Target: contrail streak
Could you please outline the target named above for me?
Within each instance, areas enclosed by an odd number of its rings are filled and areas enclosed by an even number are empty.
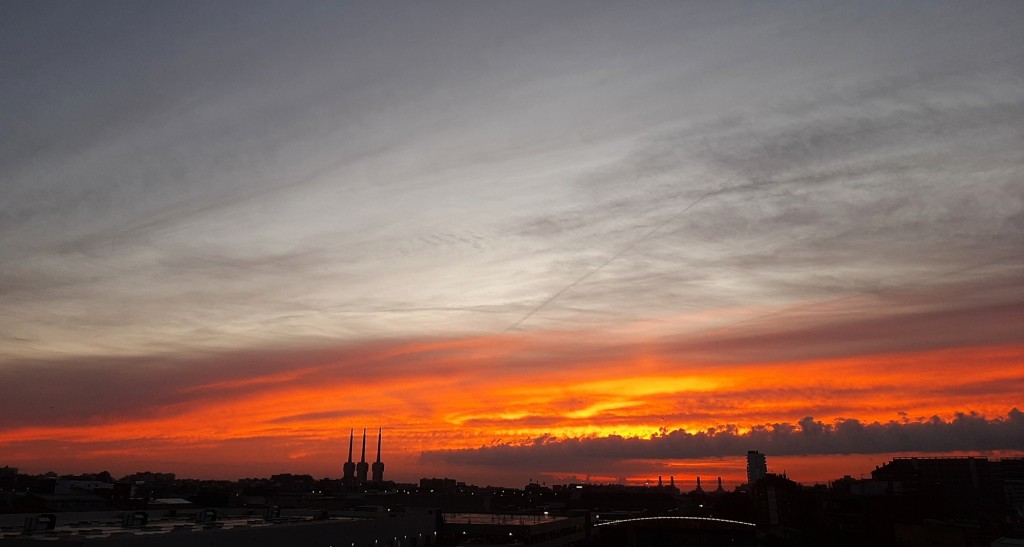
[[[736,172],[716,188],[705,193],[678,212],[657,225],[638,239],[628,245],[596,267],[569,284],[532,309],[521,318],[502,332],[506,333],[518,327],[534,315],[548,306],[562,295],[602,270],[612,262],[616,260],[663,229],[663,228],[712,195],[719,194],[728,189],[728,185],[745,173],[747,169],[743,169]],[[710,146],[704,141],[704,147],[711,153]]]
[[[596,267],[572,282],[535,307],[513,324],[506,328],[503,332],[508,332],[516,328],[557,299],[566,292],[572,289],[593,275],[599,272],[608,265],[651,237],[709,196],[720,191],[716,189],[704,194],[681,210],[659,224],[642,236]]]

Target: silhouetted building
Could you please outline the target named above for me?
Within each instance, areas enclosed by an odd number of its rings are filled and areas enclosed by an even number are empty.
[[[489,513],[446,513],[441,527],[442,545],[464,545],[470,543],[505,545],[542,545],[551,547],[577,545],[586,538],[587,532],[586,516],[520,515],[509,515]]]
[[[366,483],[368,473],[369,465],[366,461],[365,455],[366,443],[366,431],[364,427],[363,432],[361,458],[360,462],[356,466],[356,480],[358,485],[362,485]]]
[[[1014,489],[1024,483],[1024,458],[1009,458],[991,461],[984,457],[947,457],[915,458],[896,458],[871,472],[872,478],[885,484],[888,492],[895,492],[898,488],[901,492],[922,494],[935,497],[942,497],[960,504],[973,504],[979,502],[993,503],[1002,506],[1014,506]]]
[[[455,479],[443,478],[421,478],[419,482],[419,487],[421,491],[433,493],[443,493],[454,492],[460,484],[465,487],[465,483],[458,483]]]
[[[812,490],[806,490],[799,484],[782,475],[768,473],[757,481],[753,489],[758,525],[765,531],[775,536],[792,540],[808,530],[815,527],[819,512],[817,494]]]
[[[19,483],[19,476],[18,469],[6,466],[0,468],[0,492],[8,491],[12,492],[18,489]]]
[[[376,460],[372,466],[372,481],[375,483],[382,483],[383,481],[384,465],[381,460],[382,427],[380,428],[378,433],[377,456]]]
[[[346,488],[351,488],[355,487],[355,464],[353,460],[353,451],[354,429],[350,429],[350,441],[348,454],[348,458],[343,467],[343,483]]]
[[[753,488],[757,481],[765,477],[767,473],[766,456],[756,451],[748,451],[747,456],[747,464],[746,468],[747,474],[747,482]]]

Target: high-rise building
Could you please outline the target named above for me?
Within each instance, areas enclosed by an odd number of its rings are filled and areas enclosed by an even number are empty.
[[[372,481],[375,483],[379,483],[383,482],[384,465],[381,460],[381,452],[382,428],[379,428],[377,450],[377,456],[376,460],[372,465]]]
[[[365,455],[366,447],[366,431],[364,427],[363,432],[361,458],[360,462],[356,466],[356,480],[358,485],[366,484],[369,467],[369,465],[366,461]]]
[[[355,464],[353,461],[353,451],[354,429],[350,429],[350,441],[348,453],[348,458],[343,467],[343,483],[346,488],[351,488],[355,486]]]
[[[747,456],[747,482],[752,488],[757,481],[765,477],[767,473],[766,456],[756,451],[748,451]]]

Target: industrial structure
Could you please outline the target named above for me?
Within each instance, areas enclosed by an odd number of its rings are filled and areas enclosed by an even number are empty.
[[[377,457],[372,466],[372,481],[375,483],[383,483],[384,464],[382,463],[381,456],[382,428],[379,428],[378,434],[377,453]]]
[[[361,460],[356,466],[356,479],[357,485],[364,485],[367,481],[369,465],[366,461],[366,431],[364,427],[363,432],[362,441]]]
[[[354,429],[350,429],[350,437],[348,458],[343,467],[343,484],[345,488],[352,489],[367,484],[371,466],[366,460],[366,430],[364,427],[362,437],[361,458],[358,463],[353,462]],[[378,431],[377,453],[376,460],[372,465],[372,473],[370,480],[377,485],[384,482],[384,464],[382,460],[382,427]]]
[[[343,483],[346,488],[353,488],[356,486],[355,471],[355,464],[353,461],[353,451],[354,429],[350,429],[350,441],[349,445],[348,458],[343,467]]]

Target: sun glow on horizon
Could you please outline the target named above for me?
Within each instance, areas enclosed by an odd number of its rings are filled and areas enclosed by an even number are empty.
[[[1014,404],[1024,346],[954,349],[778,363],[746,363],[701,367],[691,362],[672,375],[670,358],[646,359],[645,374],[635,377],[629,363],[599,362],[602,380],[590,380],[584,367],[574,383],[564,374],[513,374],[507,368],[496,376],[480,365],[475,342],[459,340],[393,349],[389,367],[438,358],[452,373],[407,375],[388,382],[386,391],[370,390],[345,378],[346,365],[331,359],[291,371],[216,382],[205,382],[177,390],[180,401],[142,409],[132,415],[94,417],[83,423],[9,427],[0,432],[0,443],[18,458],[35,458],[52,443],[76,445],[96,457],[139,459],[145,450],[166,450],[169,446],[223,447],[224,461],[241,461],[253,452],[230,449],[231,444],[279,446],[295,461],[321,461],[337,458],[323,447],[336,444],[350,426],[382,424],[386,429],[389,455],[408,460],[428,451],[474,449],[494,443],[531,443],[543,439],[621,438],[651,439],[679,429],[691,433],[727,431],[742,435],[770,423],[793,424],[808,416],[825,423],[854,417],[864,423],[921,421],[936,415],[948,420],[957,411],[975,411],[990,417],[1002,416]],[[1004,384],[1004,390],[962,394],[963,377],[948,373],[972,362],[985,362],[972,382]],[[933,381],[914,386],[912,380],[926,375]]]

